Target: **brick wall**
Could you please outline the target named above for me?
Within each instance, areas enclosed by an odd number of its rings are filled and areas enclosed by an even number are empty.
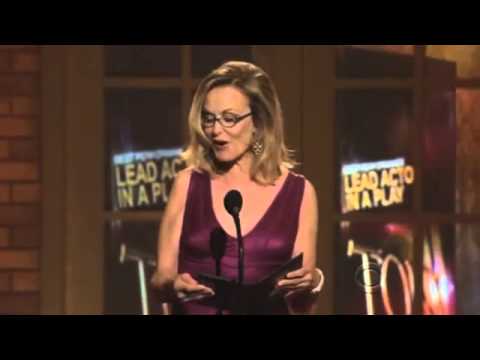
[[[41,235],[40,203],[41,199],[40,162],[40,46],[0,45],[0,314],[36,314],[40,312],[40,273],[39,262]]]

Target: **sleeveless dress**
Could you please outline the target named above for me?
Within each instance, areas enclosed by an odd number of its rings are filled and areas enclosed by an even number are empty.
[[[289,172],[280,190],[263,216],[251,231],[243,235],[244,243],[244,284],[252,284],[261,280],[290,259],[292,255],[298,228],[299,216],[305,185],[305,180],[303,176]],[[211,249],[211,238],[214,231],[222,229],[216,217],[213,209],[211,183],[210,176],[206,173],[192,171],[186,203],[180,241],[178,269],[178,273],[189,273],[194,277],[201,273],[215,275],[215,262]],[[238,240],[226,234],[225,251],[221,261],[221,276],[230,279],[236,279],[238,274]],[[183,304],[177,303],[173,305],[174,314],[216,314],[219,309],[205,301],[192,301]],[[264,311],[269,314],[288,314],[287,304],[283,300]]]

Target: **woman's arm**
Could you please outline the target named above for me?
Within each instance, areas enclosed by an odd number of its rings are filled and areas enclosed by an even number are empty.
[[[321,281],[321,276],[316,269],[317,247],[318,215],[317,198],[315,190],[311,182],[305,179],[305,188],[300,211],[298,229],[294,247],[293,256],[303,253],[303,268],[299,270],[289,273],[286,280],[281,280],[278,285],[288,291],[286,297],[289,308],[291,313],[309,313],[318,295],[311,294],[311,290],[317,287]]]
[[[185,169],[178,173],[175,179],[167,206],[165,210],[160,228],[158,241],[157,270],[152,279],[152,285],[158,289],[158,294],[160,302],[172,302],[187,297],[189,293],[213,295],[213,290],[205,286],[201,285],[188,273],[182,274],[178,274],[178,265],[179,247],[181,232],[187,197],[191,176],[193,170],[189,169]]]
[[[295,242],[293,257],[303,252],[303,267],[311,272],[316,269],[317,246],[318,211],[317,202],[317,198],[315,190],[312,184],[307,180],[305,180],[305,188],[300,211],[297,235]]]
[[[157,270],[152,279],[152,285],[159,291],[159,295],[162,300],[166,302],[172,301],[173,291],[173,281],[177,275],[179,244],[189,184],[192,170],[190,169],[184,169],[176,175],[163,216],[160,226],[158,240],[157,266]]]

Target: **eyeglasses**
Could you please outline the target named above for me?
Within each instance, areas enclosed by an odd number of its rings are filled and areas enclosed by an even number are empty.
[[[207,111],[203,109],[201,116],[202,125],[205,127],[213,127],[217,120],[224,128],[230,128],[234,126],[239,122],[247,117],[252,115],[252,111],[244,115],[237,115],[229,112],[225,112],[219,115],[214,114]]]

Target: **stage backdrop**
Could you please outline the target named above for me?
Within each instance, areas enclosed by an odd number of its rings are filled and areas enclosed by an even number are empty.
[[[404,221],[395,221],[396,215],[407,215],[413,212],[413,187],[418,180],[413,160],[415,122],[414,117],[414,96],[413,87],[406,88],[338,89],[336,99],[337,143],[337,205],[341,214],[372,214],[361,221],[341,221],[336,228],[337,237],[335,257],[335,300],[336,314],[411,314],[414,295],[423,292],[424,299],[423,310],[425,314],[450,314],[455,312],[454,253],[454,225],[425,224],[421,226],[423,245],[423,268],[415,268],[414,224]],[[453,213],[455,201],[455,64],[428,59],[426,71],[426,122],[421,130],[423,187],[422,207],[424,211]],[[413,55],[394,54],[353,47],[345,47],[338,62],[337,76],[350,78],[369,77],[413,77]],[[413,278],[420,272],[423,276],[423,289],[419,289]]]

